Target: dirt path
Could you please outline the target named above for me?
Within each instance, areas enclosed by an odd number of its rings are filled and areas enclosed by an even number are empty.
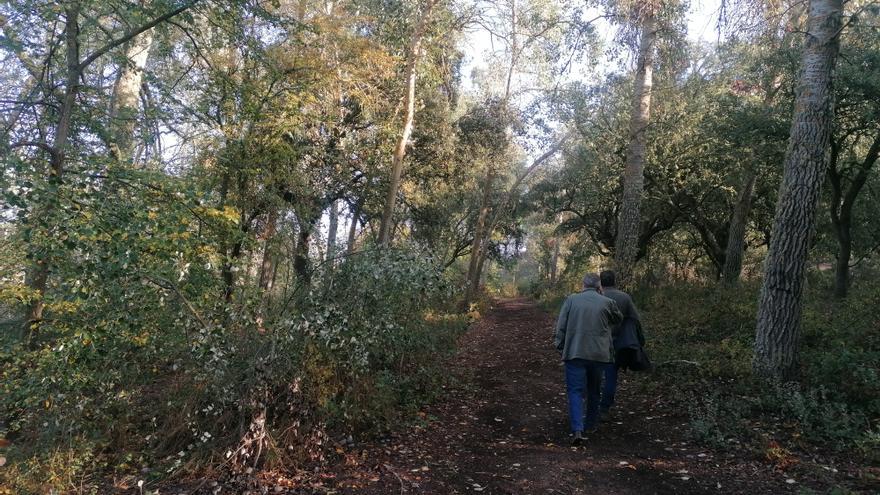
[[[460,378],[453,390],[448,390],[442,402],[424,411],[426,423],[374,444],[358,445],[346,453],[346,467],[339,467],[326,482],[329,489],[347,494],[461,494],[468,493],[523,494],[551,493],[568,494],[796,493],[802,486],[745,453],[717,453],[688,442],[683,411],[671,410],[660,397],[632,397],[628,381],[641,379],[636,375],[622,375],[615,416],[601,425],[584,447],[572,448],[569,443],[562,365],[550,344],[553,320],[528,299],[503,300],[463,337],[462,351],[449,368]]]

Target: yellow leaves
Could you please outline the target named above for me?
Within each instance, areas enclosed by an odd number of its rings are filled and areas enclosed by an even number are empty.
[[[236,208],[230,206],[226,206],[222,208],[204,207],[198,207],[194,209],[196,213],[202,216],[236,224],[239,222],[240,214]]]
[[[70,314],[74,313],[80,309],[81,303],[80,301],[55,301],[47,304],[46,308],[54,313],[61,314]]]
[[[28,303],[39,296],[39,293],[35,290],[28,287],[23,284],[13,284],[0,287],[0,303],[9,305],[19,303],[24,304]]]
[[[131,337],[132,342],[139,346],[145,346],[150,339],[150,334],[146,332],[142,332],[141,334],[135,335]]]

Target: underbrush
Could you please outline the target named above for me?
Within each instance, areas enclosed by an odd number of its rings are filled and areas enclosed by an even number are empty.
[[[261,311],[256,295],[244,295],[244,303],[233,314],[226,311],[220,289],[206,297],[204,275],[193,268],[172,290],[119,277],[79,301],[70,313],[56,307],[43,326],[38,346],[11,339],[5,342],[0,353],[2,384],[0,437],[11,442],[0,450],[7,463],[0,471],[0,493],[97,493],[109,490],[107,479],[115,479],[115,489],[133,488],[142,480],[146,489],[159,480],[216,469],[240,470],[283,463],[290,467],[323,462],[337,439],[352,435],[373,435],[407,419],[442,387],[444,361],[468,320],[452,309],[450,286],[435,263],[415,252],[387,250],[357,254],[334,267],[326,266],[314,273],[310,288],[274,301],[268,311]]]
[[[683,285],[639,290],[632,295],[642,311],[651,356],[658,368],[649,380],[640,380],[645,387],[661,387],[672,401],[690,414],[693,434],[699,439],[716,445],[745,443],[763,452],[772,445],[783,444],[796,449],[846,453],[868,463],[880,461],[880,379],[880,341],[874,309],[880,301],[880,288],[855,292],[845,301],[832,301],[824,284],[814,282],[806,295],[800,351],[800,381],[773,385],[756,379],[751,374],[752,347],[754,341],[755,315],[759,288],[755,283],[735,289]]]

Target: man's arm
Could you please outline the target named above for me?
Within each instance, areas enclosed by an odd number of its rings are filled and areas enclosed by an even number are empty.
[[[568,316],[570,308],[570,298],[566,298],[560,311],[555,330],[554,341],[554,345],[557,350],[562,351],[564,347]]]
[[[612,300],[608,306],[609,320],[609,325],[615,326],[620,323],[623,319],[623,314],[620,310],[616,302]]]

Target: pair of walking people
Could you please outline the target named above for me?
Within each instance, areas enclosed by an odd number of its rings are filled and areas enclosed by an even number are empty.
[[[555,330],[554,344],[561,353],[564,364],[573,444],[578,445],[585,440],[585,433],[593,431],[598,425],[600,414],[607,414],[613,405],[620,365],[616,357],[631,360],[630,354],[644,344],[639,325],[639,316],[629,295],[617,289],[614,271],[607,270],[598,275],[590,273],[583,278],[583,291],[568,296],[561,308]],[[583,407],[586,398],[586,413]]]

